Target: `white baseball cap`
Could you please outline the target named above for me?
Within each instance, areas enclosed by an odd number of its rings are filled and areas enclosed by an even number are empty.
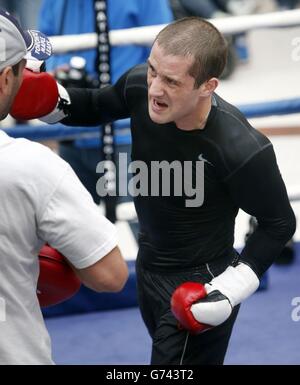
[[[47,36],[40,32],[35,30],[29,30],[25,31],[20,27],[19,23],[9,12],[0,9],[0,71],[2,71],[5,67],[14,65],[21,61],[23,58],[43,61],[49,58],[52,54],[52,46]]]

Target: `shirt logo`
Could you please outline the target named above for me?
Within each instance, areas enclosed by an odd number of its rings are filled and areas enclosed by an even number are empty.
[[[213,164],[203,157],[203,154],[200,154],[198,157],[199,161],[201,161],[208,164],[213,167],[215,166]]]

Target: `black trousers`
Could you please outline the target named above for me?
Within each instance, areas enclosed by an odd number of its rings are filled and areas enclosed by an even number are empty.
[[[229,257],[182,272],[154,272],[142,266],[139,256],[137,260],[137,276],[138,298],[141,313],[142,317],[152,339],[152,348],[151,365],[221,365],[223,364],[229,341],[238,312],[239,306],[235,307],[229,319],[221,325],[198,335],[192,335],[187,331],[180,328],[177,321],[170,310],[170,298],[175,289],[182,283],[188,281],[207,283],[215,276],[221,274],[230,264],[234,264],[238,257]]]

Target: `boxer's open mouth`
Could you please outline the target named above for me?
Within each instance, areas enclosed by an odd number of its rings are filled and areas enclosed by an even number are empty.
[[[169,105],[161,101],[156,100],[158,99],[153,99],[152,102],[152,104],[154,108],[154,110],[156,110],[160,111],[166,109],[168,106]]]

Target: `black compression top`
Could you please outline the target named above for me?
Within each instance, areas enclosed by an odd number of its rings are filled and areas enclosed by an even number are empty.
[[[93,125],[131,116],[132,140],[132,160],[141,160],[150,167],[150,161],[179,161],[182,166],[184,161],[193,161],[193,182],[195,187],[196,181],[197,161],[204,161],[204,182],[201,186],[204,197],[203,203],[197,207],[187,207],[186,202],[191,196],[163,196],[160,190],[160,196],[138,196],[134,198],[135,205],[140,225],[139,252],[142,263],[149,268],[160,270],[185,269],[207,263],[233,251],[235,217],[240,208],[258,219],[258,227],[249,238],[241,255],[241,260],[251,266],[258,276],[262,275],[271,264],[295,231],[295,218],[289,202],[286,190],[277,165],[272,145],[268,139],[252,127],[239,110],[214,93],[212,106],[205,128],[200,130],[185,131],[177,128],[174,123],[164,124],[156,124],[149,118],[146,79],[147,67],[143,65],[134,68],[123,75],[116,85],[97,90],[79,89],[68,89],[71,99],[70,115],[62,123],[69,125]],[[174,193],[174,182],[170,190]]]

